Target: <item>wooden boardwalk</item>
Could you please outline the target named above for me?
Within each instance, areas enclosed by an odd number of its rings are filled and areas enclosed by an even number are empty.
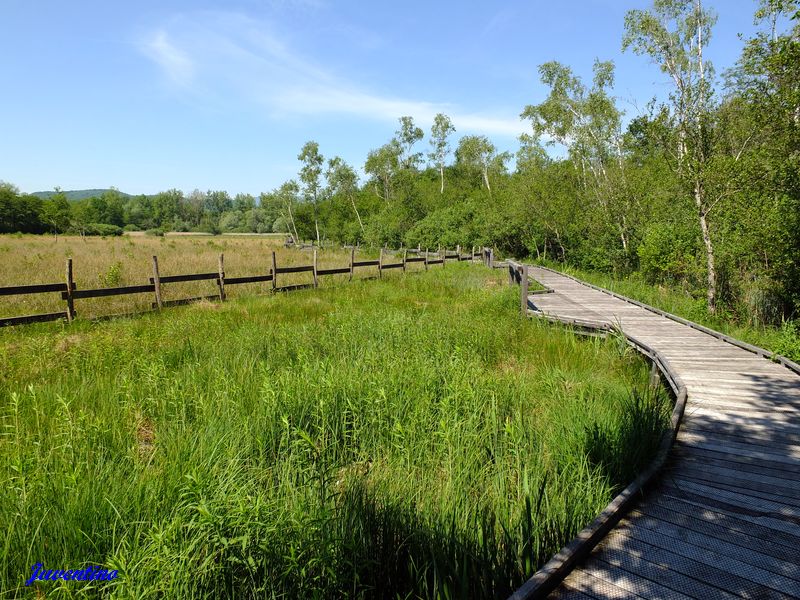
[[[534,309],[555,317],[616,324],[625,332],[648,344],[664,358],[689,392],[678,437],[662,475],[635,507],[549,597],[567,599],[650,598],[800,598],[800,377],[791,370],[717,338],[597,290],[552,271],[531,267],[529,275],[555,292],[528,297]]]

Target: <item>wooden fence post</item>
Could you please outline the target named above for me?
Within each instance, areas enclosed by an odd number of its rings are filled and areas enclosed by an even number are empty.
[[[489,248],[489,269],[494,268],[494,252],[493,248]]]
[[[384,249],[382,246],[380,249],[378,264],[378,272],[379,278],[382,278],[382,269],[383,259]]]
[[[221,253],[219,256],[218,265],[218,275],[219,297],[221,302],[224,302],[226,298],[224,284],[224,254]]]
[[[429,253],[428,248],[426,248],[424,256],[424,266],[426,271],[427,271],[429,267],[428,263],[429,257]]]
[[[158,262],[157,255],[152,255],[154,289],[157,308],[160,312],[163,306],[162,301],[161,290],[161,286]]]
[[[313,284],[314,288],[318,288],[317,262],[317,251],[318,250],[314,249],[313,254]]]
[[[353,277],[354,269],[354,262],[355,246],[354,246],[352,247],[351,247],[350,268],[349,281],[352,281]]]
[[[528,292],[529,288],[528,271],[528,266],[523,264],[522,268],[521,279],[521,310],[523,316],[527,316],[528,304]]]
[[[73,272],[73,261],[71,257],[66,260],[66,283],[67,289],[66,294],[67,312],[66,310],[68,323],[71,323],[75,316],[74,301],[72,294],[74,289]]]
[[[456,254],[457,254],[456,258],[457,262],[460,262],[461,260],[461,246],[459,245],[457,245],[456,250]]]
[[[445,265],[446,257],[446,247],[444,253],[442,253],[442,249],[440,245],[437,248],[437,256],[442,259],[442,263],[443,267]]]
[[[513,286],[515,282],[516,277],[516,273],[515,272],[517,267],[516,267],[511,264],[509,264],[507,268],[508,276],[508,280],[509,286]]]
[[[274,250],[272,253],[272,288],[275,292],[277,288],[277,267],[276,254]]]
[[[405,274],[406,270],[407,252],[407,249],[404,249],[403,251],[402,268],[402,269]]]

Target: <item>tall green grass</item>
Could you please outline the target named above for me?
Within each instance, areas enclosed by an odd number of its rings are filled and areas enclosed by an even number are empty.
[[[647,366],[615,342],[577,339],[571,332],[519,317],[517,292],[502,284],[504,275],[465,265],[448,265],[445,269],[324,290],[199,305],[118,321],[23,327],[0,331],[0,526],[0,587],[4,597],[53,593],[64,597],[321,598],[504,597],[586,525],[652,456],[667,419],[669,401],[648,389]],[[107,582],[41,582],[24,587],[36,561],[55,569],[97,564],[120,570],[118,579]]]

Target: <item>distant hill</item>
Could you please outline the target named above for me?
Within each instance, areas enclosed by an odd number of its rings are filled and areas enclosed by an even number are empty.
[[[66,197],[70,201],[77,201],[92,197],[96,197],[102,195],[103,193],[111,191],[110,189],[87,189],[83,190],[79,190],[63,191]],[[41,191],[30,194],[43,199],[48,199],[57,193],[54,191]],[[119,191],[119,194],[124,197],[130,197],[130,194]]]

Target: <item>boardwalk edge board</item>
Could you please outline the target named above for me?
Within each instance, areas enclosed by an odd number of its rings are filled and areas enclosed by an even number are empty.
[[[577,564],[587,557],[598,543],[609,533],[628,512],[643,490],[659,473],[666,462],[670,451],[676,439],[687,401],[687,389],[677,377],[663,357],[648,345],[625,333],[606,324],[587,320],[561,319],[529,309],[528,314],[545,318],[550,321],[604,333],[615,331],[644,356],[650,359],[669,384],[671,390],[675,396],[675,404],[671,416],[670,426],[663,437],[655,458],[643,472],[607,505],[605,509],[566,546],[562,549],[510,596],[508,600],[524,600],[544,598],[558,586]],[[518,263],[507,261],[508,268],[516,270]]]

